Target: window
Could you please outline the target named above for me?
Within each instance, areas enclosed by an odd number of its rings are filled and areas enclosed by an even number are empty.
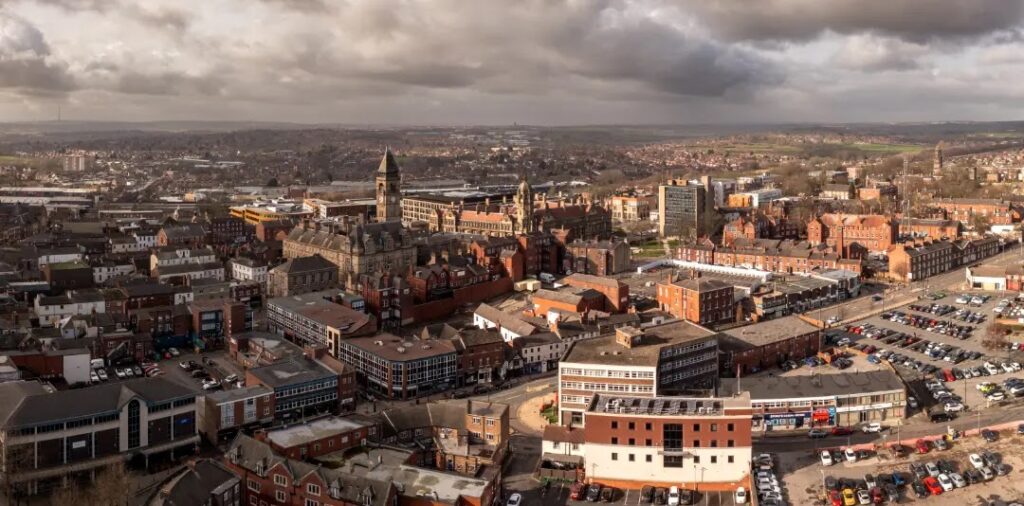
[[[700,432],[700,424],[694,424],[693,427],[693,431],[696,432]]]
[[[633,422],[629,422],[628,425],[628,429],[631,430],[635,430],[635,423]]]
[[[650,438],[646,439],[645,440],[645,446],[649,446],[648,447],[652,446],[652,439],[648,439]]]
[[[274,475],[274,481],[275,485],[282,486],[287,486],[287,478],[283,475]]]
[[[733,440],[729,439],[731,440],[727,440],[727,447],[734,447],[734,440]]]
[[[646,455],[645,457],[645,461],[649,463],[652,462],[652,455]]]
[[[311,483],[307,485],[307,492],[312,495],[319,496],[321,492],[321,488],[319,485]]]
[[[127,430],[128,442],[128,448],[135,448],[140,446],[140,404],[138,400],[132,400],[128,406],[128,426]]]
[[[630,462],[634,462],[635,460],[635,455],[633,454],[629,454],[628,457],[628,461]]]
[[[710,445],[713,449],[714,448],[718,447],[717,440],[712,440],[710,441]]]
[[[255,481],[256,480],[248,480],[247,483],[247,488],[252,491],[257,492],[261,491],[260,490],[260,483]]]
[[[717,425],[716,423],[712,423],[711,425],[710,423],[710,431],[713,432],[717,432]]]
[[[305,506],[319,506],[320,504],[319,502],[311,499],[306,498],[305,502]]]
[[[701,447],[701,443],[700,440],[694,440],[693,443],[693,447],[697,448]]]
[[[727,457],[727,462],[731,464],[734,463],[734,456],[730,455],[728,456]]]
[[[618,427],[618,422],[616,421],[612,421],[611,424],[611,428],[613,429],[617,429]]]
[[[635,446],[635,439],[633,438],[629,438],[628,441],[629,446]]]
[[[716,464],[717,462],[717,456],[711,456],[710,459],[710,463],[712,464]]]
[[[613,461],[617,461],[618,457],[618,454],[616,453],[611,453],[611,460]]]
[[[257,496],[255,495],[250,495],[250,500],[249,502],[251,506],[257,506]]]
[[[732,423],[728,423],[727,426],[727,431],[729,432],[733,432],[734,430],[734,424]]]
[[[693,458],[694,465],[695,464],[699,464],[700,462],[700,456],[696,456],[696,454]]]
[[[646,423],[645,424],[645,430],[649,431],[652,430],[652,423],[648,422]]]
[[[275,498],[277,502],[281,502],[282,503],[286,502],[287,498],[287,496],[285,492],[279,490],[275,492]]]
[[[618,444],[618,438],[616,437],[612,437],[611,440],[611,444],[615,445]]]

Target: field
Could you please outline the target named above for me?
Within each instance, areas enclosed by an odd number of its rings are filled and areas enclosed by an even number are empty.
[[[887,153],[896,154],[906,152],[914,152],[922,150],[922,146],[903,144],[862,143],[846,143],[839,145],[846,148],[881,154]]]

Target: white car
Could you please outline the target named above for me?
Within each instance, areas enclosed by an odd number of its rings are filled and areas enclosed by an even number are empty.
[[[977,470],[979,470],[983,477],[985,481],[989,481],[995,478],[995,474],[989,466],[984,466]]]
[[[945,412],[949,413],[962,412],[965,408],[963,404],[959,402],[946,402],[943,407]]]
[[[235,374],[231,374],[227,376],[222,380],[223,383],[228,384],[233,383],[238,381],[238,376]]]
[[[205,390],[211,390],[220,387],[220,382],[213,380],[204,380],[201,387]]]
[[[822,451],[820,456],[821,462],[823,466],[830,466],[834,464],[832,457],[830,452],[826,451]]]
[[[120,379],[124,379],[127,377],[124,371],[120,368],[115,368],[115,372],[116,376]]]
[[[107,381],[109,377],[105,369],[97,369],[97,374],[102,381]]]
[[[734,500],[736,504],[745,504],[747,501],[747,492],[742,486],[736,489],[734,496]]]
[[[507,506],[520,506],[522,503],[522,495],[518,493],[513,493],[509,498],[507,502]]]
[[[990,401],[1001,401],[1005,399],[1005,394],[1000,391],[994,391],[989,394],[985,397]]]
[[[865,425],[861,428],[864,433],[876,433],[881,432],[882,428],[881,424],[877,422],[873,422]]]
[[[668,493],[668,497],[667,504],[670,506],[679,506],[680,502],[680,493],[678,487],[672,486]]]
[[[856,451],[851,448],[847,448],[844,453],[846,461],[852,463],[857,462],[857,456]]]
[[[958,473],[951,473],[949,476],[951,480],[956,488],[962,488],[967,486],[967,483],[963,476]]]
[[[969,454],[969,461],[974,468],[979,470],[985,466],[984,462],[980,455],[976,453]]]
[[[944,473],[937,475],[937,479],[944,492],[948,492],[954,489],[954,485],[952,481],[948,475]]]
[[[180,353],[178,349],[173,347],[168,349],[169,353],[174,357],[176,357],[180,356]]]
[[[96,371],[91,371],[90,374],[90,378],[91,382],[96,383],[100,382],[100,379]]]
[[[985,362],[984,367],[991,375],[994,375],[999,374],[1000,371],[994,364],[990,363],[986,363]]]
[[[859,505],[866,505],[871,504],[871,499],[870,495],[868,491],[863,489],[859,489],[856,494]]]

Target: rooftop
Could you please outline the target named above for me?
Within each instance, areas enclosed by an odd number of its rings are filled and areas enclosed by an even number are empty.
[[[705,415],[710,416],[718,416],[724,414],[727,409],[750,409],[750,395],[744,394],[734,397],[718,398],[696,397],[635,397],[599,394],[594,396],[588,409],[589,413],[642,415],[649,416]]]
[[[251,369],[248,371],[255,376],[264,384],[272,388],[282,387],[307,383],[336,376],[338,374],[319,362],[303,357],[298,357]]]
[[[796,315],[784,317],[722,331],[723,335],[753,346],[762,346],[820,330],[819,328],[801,319]]]
[[[865,395],[871,393],[904,390],[905,385],[896,373],[890,370],[877,370],[879,371],[853,372],[838,374],[829,374],[810,376],[793,376],[789,377],[769,376],[744,378],[740,380],[742,390],[748,392],[754,401],[776,399],[790,399],[812,397],[823,397],[849,395]],[[733,393],[737,390],[736,380],[722,380],[719,389],[719,394],[728,395]]]
[[[322,418],[312,422],[294,425],[287,428],[271,431],[266,434],[268,441],[281,448],[289,448],[302,445],[363,428],[373,424],[360,417],[343,417],[333,416],[326,418]]]
[[[450,340],[444,339],[421,340],[412,338],[406,339],[387,333],[377,335],[353,338],[344,340],[344,342],[389,361],[402,362],[417,360],[434,356],[455,353],[455,346]]]
[[[634,366],[641,367],[656,367],[662,347],[694,340],[714,338],[715,333],[687,321],[676,321],[644,329],[641,344],[628,348],[616,342],[616,336],[599,337],[573,343],[563,358],[562,363],[577,363]]]

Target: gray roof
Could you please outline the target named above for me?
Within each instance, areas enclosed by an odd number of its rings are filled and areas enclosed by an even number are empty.
[[[460,431],[466,431],[465,414],[472,414],[483,416],[499,417],[509,410],[508,404],[467,399],[465,400],[451,400],[435,401],[430,403],[389,409],[381,412],[379,416],[384,428],[396,433],[423,427],[440,427],[456,429]]]
[[[336,373],[320,363],[303,356],[278,362],[264,366],[250,369],[249,372],[255,376],[264,384],[273,388],[302,384],[336,376]]]
[[[400,171],[398,164],[394,157],[393,153],[391,152],[390,148],[386,148],[383,156],[378,168],[377,173],[379,175],[397,175]]]
[[[117,411],[132,398],[139,397],[148,404],[152,404],[196,396],[196,391],[165,379],[157,377],[139,379],[116,383],[102,384],[83,389],[66,390],[48,394],[30,390],[18,390],[19,394],[2,396],[13,402],[4,406],[15,406],[4,421],[4,428],[39,425],[92,416]],[[5,388],[8,384],[0,384],[0,389]]]
[[[208,459],[201,459],[190,468],[186,467],[175,480],[169,483],[162,498],[163,506],[190,506],[206,504],[210,499],[211,494],[216,492],[219,494],[239,481],[239,477],[223,465],[216,461]]]
[[[337,270],[338,266],[319,255],[313,255],[313,256],[293,258],[272,269],[273,272],[280,272],[290,274],[294,274],[327,270]]]
[[[262,385],[255,385],[253,386],[247,386],[243,388],[235,388],[228,390],[217,390],[212,393],[204,394],[208,399],[216,404],[220,404],[259,396],[273,394],[272,390]]]
[[[607,336],[573,342],[561,361],[571,363],[616,365],[640,367],[656,367],[663,347],[691,341],[701,341],[707,339],[715,339],[716,334],[700,326],[684,320],[680,320],[643,329],[643,336],[641,344],[628,348],[618,343],[615,336]]]
[[[805,375],[793,376],[769,376],[745,377],[740,380],[741,389],[750,392],[752,401],[756,402],[762,400],[851,395],[865,395],[876,392],[901,391],[905,390],[905,385],[896,373],[890,370],[878,370],[861,372],[847,372],[831,374],[820,374],[810,377]],[[727,396],[736,391],[736,380],[722,380],[720,387],[720,395]]]
[[[750,346],[761,346],[785,340],[794,337],[804,335],[821,329],[801,319],[796,315],[784,317],[721,331],[723,335]],[[728,341],[723,341],[723,346]]]

